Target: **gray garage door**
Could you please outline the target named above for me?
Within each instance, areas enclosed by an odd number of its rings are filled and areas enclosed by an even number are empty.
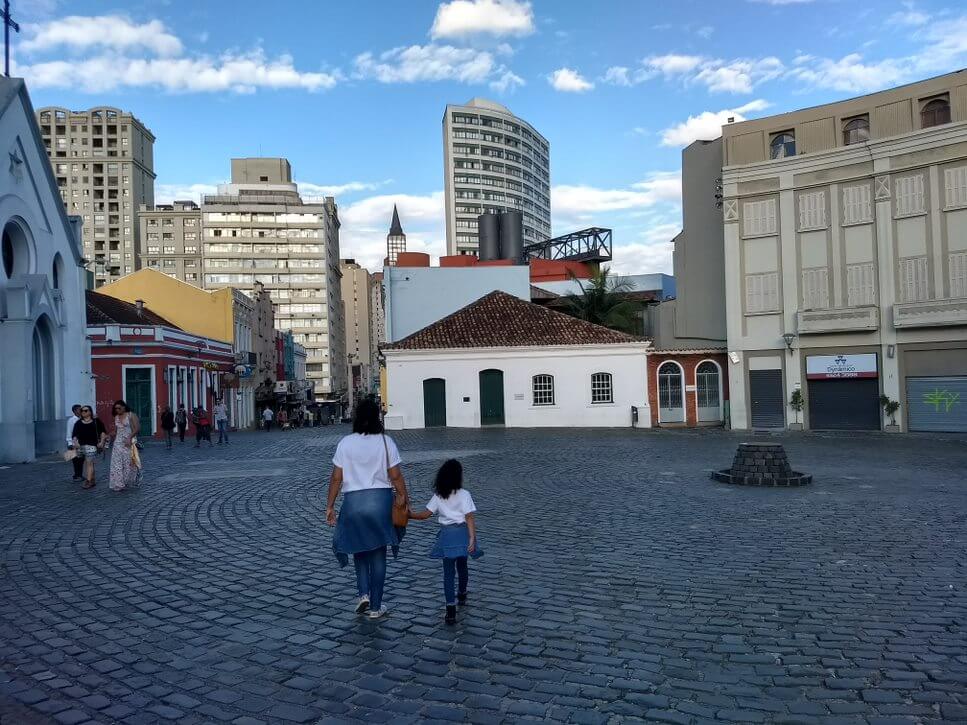
[[[907,378],[907,416],[908,426],[911,431],[946,432],[967,432],[967,376],[956,377],[915,377]]]
[[[814,430],[880,430],[880,421],[879,384],[876,378],[808,380],[809,426]]]
[[[751,423],[754,428],[785,428],[784,405],[781,370],[749,370],[749,387],[751,407]]]

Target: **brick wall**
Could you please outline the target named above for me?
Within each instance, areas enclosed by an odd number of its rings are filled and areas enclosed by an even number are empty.
[[[657,352],[648,355],[648,377],[649,387],[648,394],[653,426],[659,426],[658,373],[659,368],[665,361],[674,361],[684,369],[684,384],[685,426],[693,427],[697,425],[696,393],[694,389],[696,382],[696,368],[702,361],[709,360],[716,362],[720,368],[722,402],[727,401],[729,392],[727,358],[726,353],[692,353],[686,354]],[[664,424],[669,425],[683,425],[681,424]]]

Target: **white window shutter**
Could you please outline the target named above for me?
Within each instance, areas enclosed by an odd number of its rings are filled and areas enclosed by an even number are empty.
[[[950,207],[967,206],[967,166],[946,169],[944,173],[945,181],[945,192],[946,196],[945,203],[946,207]]]
[[[956,298],[967,297],[967,252],[957,252],[949,255],[950,283],[950,296]]]
[[[896,205],[896,212],[898,216],[917,214],[925,212],[924,174],[916,174],[910,176],[898,177],[895,183]]]
[[[847,265],[847,306],[854,307],[875,304],[874,272],[872,263]]]
[[[743,231],[745,236],[759,236],[776,233],[776,217],[775,198],[762,201],[743,203]]]
[[[869,184],[863,184],[843,188],[842,198],[843,202],[843,224],[854,224],[872,221],[871,191]]]

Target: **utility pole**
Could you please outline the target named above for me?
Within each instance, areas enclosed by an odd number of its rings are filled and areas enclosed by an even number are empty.
[[[10,30],[12,27],[14,31],[20,33],[19,25],[12,19],[10,12],[10,0],[4,0],[4,7],[2,17],[4,25],[4,44],[5,56],[4,73],[6,77],[10,77],[10,55],[9,51],[10,45]]]

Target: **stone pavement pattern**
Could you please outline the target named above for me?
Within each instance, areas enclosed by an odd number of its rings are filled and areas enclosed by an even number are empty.
[[[148,474],[142,489],[116,496],[103,481],[90,493],[69,482],[67,464],[48,462],[0,470],[0,721],[78,723],[413,721],[713,722],[856,723],[967,722],[967,443],[928,437],[817,435],[771,438],[785,443],[794,468],[816,474],[813,486],[794,490],[735,487],[711,482],[707,471],[728,465],[742,436],[719,431],[429,431],[398,434],[415,501],[426,501],[433,470],[446,455],[461,455],[478,508],[484,558],[471,564],[471,603],[455,628],[443,626],[439,564],[425,558],[436,523],[411,524],[400,560],[390,566],[387,600],[393,615],[380,624],[359,620],[349,612],[353,590],[351,569],[338,570],[330,553],[331,532],[323,523],[324,483],[339,430],[236,435],[228,448],[144,451]]]

